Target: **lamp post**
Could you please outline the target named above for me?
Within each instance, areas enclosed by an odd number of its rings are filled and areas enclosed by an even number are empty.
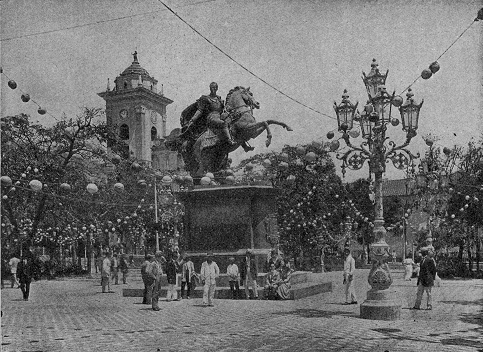
[[[344,176],[347,168],[358,171],[367,160],[370,170],[374,177],[374,205],[375,217],[373,229],[375,240],[371,247],[371,254],[373,265],[368,277],[368,281],[371,287],[367,294],[367,300],[360,306],[361,318],[385,320],[399,320],[401,307],[400,303],[392,297],[396,293],[388,290],[392,283],[392,279],[387,262],[389,255],[389,247],[385,240],[386,232],[384,226],[382,188],[382,179],[386,166],[386,162],[391,161],[396,168],[403,170],[407,169],[420,154],[414,155],[406,148],[417,133],[419,114],[423,101],[419,105],[414,101],[412,90],[408,89],[406,102],[394,93],[389,94],[384,86],[387,77],[388,71],[383,75],[379,70],[375,58],[371,65],[371,71],[367,75],[363,72],[363,79],[368,95],[368,100],[361,114],[357,111],[357,105],[350,102],[348,93],[345,89],[341,104],[334,103],[334,109],[337,115],[338,127],[344,141],[348,148],[346,152],[337,154],[337,158],[342,161],[342,171]],[[402,128],[406,135],[405,141],[398,146],[386,136],[388,126],[398,126],[399,120],[392,115],[395,108],[399,109],[402,122]],[[364,141],[356,146],[350,140],[359,136],[359,131],[354,130],[354,121],[359,122]],[[338,146],[338,140],[333,142]]]

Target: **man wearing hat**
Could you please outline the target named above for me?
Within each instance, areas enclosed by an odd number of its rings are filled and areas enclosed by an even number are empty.
[[[155,260],[147,267],[146,273],[154,282],[152,292],[152,308],[155,312],[160,310],[158,302],[161,289],[161,285],[162,265],[164,258],[161,251],[157,251],[155,254]]]
[[[232,299],[239,299],[240,297],[240,289],[239,285],[240,277],[239,270],[237,264],[235,264],[235,260],[234,256],[229,258],[229,263],[230,263],[227,268],[227,274],[229,278],[229,283],[232,295]]]
[[[203,297],[203,304],[212,308],[213,304],[214,295],[216,287],[216,280],[219,276],[219,268],[217,264],[213,260],[213,252],[208,252],[207,254],[206,261],[202,263],[200,278],[204,286]]]
[[[355,293],[354,285],[354,281],[355,261],[351,254],[350,248],[345,247],[344,252],[345,257],[344,266],[343,283],[345,286],[345,304],[357,304],[357,299]]]
[[[146,254],[145,256],[145,260],[141,266],[141,275],[144,285],[143,299],[142,304],[149,304],[151,301],[152,287],[154,283],[154,281],[151,277],[147,275],[147,269],[153,260],[153,256],[150,254]]]
[[[430,310],[432,309],[431,295],[431,290],[435,280],[436,274],[436,264],[434,259],[432,258],[433,252],[431,248],[426,247],[421,249],[421,254],[423,255],[423,259],[421,262],[419,275],[417,283],[418,290],[415,304],[413,308],[419,310],[421,305],[422,297],[425,290],[427,294],[427,309]]]
[[[242,265],[241,274],[241,278],[244,284],[245,292],[246,299],[250,299],[249,288],[251,286],[253,290],[253,299],[258,299],[257,274],[257,270],[254,256],[251,250],[247,248],[246,255],[244,261]]]

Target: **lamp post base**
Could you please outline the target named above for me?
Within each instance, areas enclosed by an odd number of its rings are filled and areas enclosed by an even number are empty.
[[[400,319],[401,311],[401,304],[396,298],[398,293],[394,290],[376,290],[372,289],[367,292],[367,298],[360,306],[360,315],[362,319],[381,320],[385,320],[387,321]]]

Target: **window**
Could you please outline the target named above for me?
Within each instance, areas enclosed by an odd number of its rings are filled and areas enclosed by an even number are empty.
[[[152,127],[151,130],[151,141],[154,141],[156,139],[157,135],[157,129],[154,127]]]
[[[124,124],[120,126],[120,130],[119,135],[120,139],[124,140],[128,140],[129,138],[129,126],[126,124]]]

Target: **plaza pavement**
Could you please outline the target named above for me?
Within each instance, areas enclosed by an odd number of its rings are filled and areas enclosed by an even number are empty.
[[[30,301],[22,301],[20,289],[2,289],[2,351],[137,351],[221,351],[230,352],[253,351],[454,351],[483,351],[483,280],[467,280],[443,281],[442,287],[434,288],[433,311],[407,309],[414,304],[415,281],[408,282],[402,281],[402,272],[394,272],[395,281],[392,287],[398,292],[403,305],[401,320],[392,322],[359,319],[359,305],[341,305],[344,300],[341,271],[323,274],[333,282],[333,292],[321,294],[294,301],[216,300],[214,308],[203,307],[200,299],[183,300],[178,302],[160,302],[161,312],[152,311],[149,306],[140,304],[140,298],[122,297],[122,288],[140,284],[136,282],[111,287],[115,293],[102,294],[99,280],[73,279],[33,282]],[[359,302],[363,301],[369,288],[367,281],[368,269],[356,270],[355,280]]]

